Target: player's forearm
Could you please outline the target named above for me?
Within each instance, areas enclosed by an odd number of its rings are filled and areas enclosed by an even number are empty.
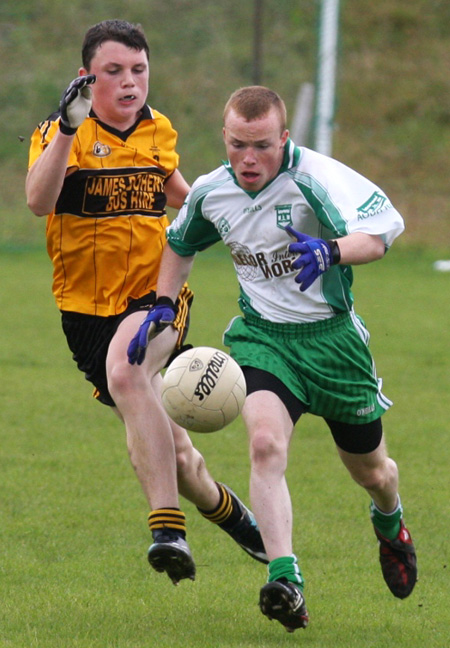
[[[45,150],[29,169],[26,180],[26,192],[28,208],[37,216],[44,216],[51,212],[54,208],[62,188],[67,169],[67,163],[74,136],[68,136],[58,132]]]
[[[341,257],[340,264],[356,265],[368,263],[375,261],[383,257],[385,253],[385,246],[383,241],[380,236],[367,234],[360,232],[355,232],[339,239],[336,239],[339,247]]]
[[[164,249],[159,272],[157,286],[157,295],[170,297],[174,301],[175,301],[183,285],[187,280],[194,261],[194,256],[184,257],[177,254],[170,248],[168,243]]]

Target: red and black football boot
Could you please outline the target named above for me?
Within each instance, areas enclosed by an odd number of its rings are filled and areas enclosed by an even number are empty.
[[[404,524],[403,520],[400,520],[400,530],[397,536],[393,541],[386,538],[374,527],[375,533],[379,542],[380,558],[380,562],[383,575],[385,581],[393,595],[399,598],[403,599],[410,595],[414,587],[417,580],[417,562],[415,550],[410,534]]]

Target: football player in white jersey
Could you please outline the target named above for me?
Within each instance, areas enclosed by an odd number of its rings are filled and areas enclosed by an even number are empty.
[[[380,260],[404,228],[403,219],[380,188],[342,163],[292,143],[286,128],[286,108],[280,97],[268,88],[249,85],[234,92],[225,106],[223,134],[228,161],[216,170],[196,180],[179,215],[169,228],[156,291],[164,303],[151,309],[129,346],[129,362],[142,362],[148,341],[175,320],[174,299],[188,276],[196,253],[221,240],[229,247],[239,282],[241,316],[232,320],[223,339],[243,369],[248,387],[243,416],[249,434],[251,463],[250,500],[269,557],[268,581],[260,591],[260,610],[270,619],[275,618],[290,632],[307,626],[308,616],[303,592],[305,583],[292,544],[292,507],[285,473],[292,430],[304,412],[323,417],[331,431],[340,457],[353,479],[369,493],[371,517],[379,546],[382,574],[392,594],[403,599],[411,593],[417,579],[416,552],[405,523],[399,495],[397,465],[387,452],[380,416],[393,404],[383,394],[368,345],[369,333],[353,309],[352,266]]]

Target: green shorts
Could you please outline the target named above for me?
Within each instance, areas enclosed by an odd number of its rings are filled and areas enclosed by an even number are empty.
[[[281,380],[286,386],[305,406],[307,411],[315,415],[349,424],[365,424],[377,419],[393,404],[381,392],[381,380],[377,378],[373,359],[368,347],[369,334],[361,320],[352,313],[344,313],[326,320],[303,324],[275,324],[251,315],[233,318],[224,335],[224,343],[230,347],[230,354],[240,365],[253,367],[269,372]]]

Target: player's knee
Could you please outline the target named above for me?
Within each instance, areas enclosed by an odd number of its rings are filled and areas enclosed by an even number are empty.
[[[142,372],[133,367],[126,362],[115,363],[109,370],[107,374],[108,382],[108,388],[114,400],[116,401],[129,394],[138,393],[143,379]]]
[[[251,434],[250,449],[250,456],[252,464],[269,464],[281,466],[284,470],[287,464],[287,457],[288,451],[287,444],[283,438],[278,438],[270,429],[262,428]]]
[[[359,473],[355,475],[352,475],[355,481],[363,488],[369,491],[374,491],[382,489],[384,481],[381,471],[375,470],[369,470],[362,473]]]

